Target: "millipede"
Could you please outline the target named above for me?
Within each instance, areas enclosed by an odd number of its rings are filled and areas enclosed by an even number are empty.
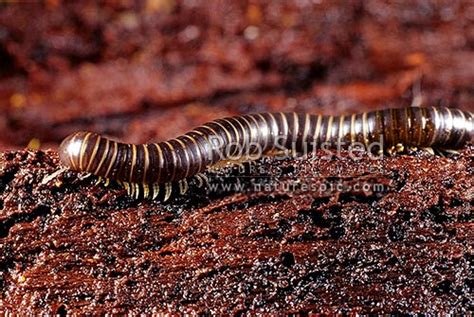
[[[297,151],[313,151],[320,146],[331,148],[342,145],[346,147],[359,142],[368,151],[372,143],[382,141],[382,151],[390,153],[402,151],[404,147],[447,149],[458,149],[472,139],[474,130],[473,121],[474,116],[471,112],[441,107],[406,107],[335,116],[290,112],[260,113],[217,119],[196,128],[176,138],[164,142],[144,144],[130,144],[118,142],[92,132],[77,132],[65,137],[59,148],[60,162],[74,171],[90,173],[108,181],[113,180],[124,186],[130,195],[156,198],[162,189],[165,201],[170,198],[173,182],[178,182],[181,194],[187,191],[189,177],[196,177],[200,183],[204,181],[202,172],[208,168],[224,161],[237,161],[243,152],[249,155],[270,155],[280,150]]]

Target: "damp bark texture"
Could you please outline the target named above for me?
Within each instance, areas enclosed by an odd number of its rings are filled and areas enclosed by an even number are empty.
[[[474,198],[473,147],[466,147],[458,156],[436,157],[420,152],[375,161],[365,156],[356,161],[343,152],[340,157],[321,158],[322,152],[306,159],[262,160],[256,165],[265,169],[242,171],[231,169],[208,173],[212,184],[235,184],[233,177],[243,172],[250,176],[261,175],[267,185],[279,184],[260,192],[231,192],[222,187],[211,190],[192,188],[190,194],[174,198],[168,204],[130,199],[120,187],[97,185],[93,177],[83,179],[73,172],[59,172],[56,152],[5,152],[0,159],[0,296],[1,310],[36,313],[177,312],[221,313],[266,312],[466,312],[471,309],[469,302],[473,245],[472,210]],[[314,184],[311,189],[303,184]]]

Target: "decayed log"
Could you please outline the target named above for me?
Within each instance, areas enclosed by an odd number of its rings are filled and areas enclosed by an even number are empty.
[[[469,289],[472,282],[469,269],[472,264],[472,246],[474,241],[471,216],[474,193],[473,147],[467,147],[457,156],[447,158],[417,153],[374,160],[364,156],[359,160],[350,159],[346,153],[321,160],[321,153],[306,159],[264,160],[255,166],[267,168],[264,178],[282,186],[260,191],[237,192],[192,188],[187,195],[177,197],[168,203],[130,199],[118,186],[105,187],[92,177],[83,178],[71,172],[59,170],[56,152],[8,152],[3,154],[0,163],[0,286],[0,310],[37,313],[180,312],[238,313],[243,312],[412,312],[420,311],[463,312],[469,309]],[[221,184],[232,184],[239,171],[224,170],[218,174],[210,173],[211,182],[221,180]],[[319,184],[306,189],[302,184]]]

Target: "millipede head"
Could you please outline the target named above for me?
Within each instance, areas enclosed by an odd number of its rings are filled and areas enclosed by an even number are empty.
[[[96,136],[95,134],[88,132],[76,132],[66,137],[61,143],[58,150],[61,163],[66,166],[75,171],[85,171],[81,163],[84,159],[85,142],[92,137]]]

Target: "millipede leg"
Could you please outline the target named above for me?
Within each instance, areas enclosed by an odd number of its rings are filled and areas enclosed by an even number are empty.
[[[104,182],[104,186],[107,187],[110,185],[110,179],[106,178]]]
[[[395,146],[395,150],[397,153],[401,153],[405,151],[405,148],[403,144],[399,143]]]
[[[446,157],[446,152],[443,151],[443,150],[435,148],[434,150],[437,155],[442,157]]]
[[[182,195],[184,195],[187,191],[189,187],[188,188],[188,183],[186,179],[182,179],[184,180],[179,181],[180,193]]]
[[[452,149],[441,149],[439,150],[448,154],[459,155],[460,153],[459,151]]]
[[[204,184],[207,185],[209,184],[209,179],[205,174],[201,174],[202,179],[204,180]]]
[[[153,196],[152,199],[156,199],[158,197],[160,189],[160,186],[156,183],[152,185],[152,192]]]
[[[135,189],[135,199],[138,199],[140,195],[140,185],[138,183],[134,183],[133,185]]]
[[[150,189],[148,185],[149,184],[145,184],[141,185],[143,186],[143,196],[145,199],[148,198],[148,197],[150,193]]]
[[[399,143],[394,146],[389,147],[386,151],[390,156],[394,156],[396,154],[405,152],[405,146],[403,144]]]
[[[386,153],[387,151],[388,155],[392,156],[396,153],[395,148],[396,147],[392,146],[388,148],[387,147]]]
[[[90,173],[82,173],[84,174],[80,174],[78,177],[78,179],[83,180],[88,178],[92,176],[94,174]]]
[[[67,170],[68,169],[63,167],[57,170],[57,171],[52,173],[52,174],[45,176],[41,182],[41,184],[46,184],[50,181],[55,178],[60,174]]]
[[[193,176],[197,179],[198,183],[197,185],[199,189],[200,188],[204,185],[205,182],[204,179],[204,175],[201,173],[199,173]]]
[[[133,185],[131,188],[130,183],[126,182],[123,182],[123,185],[126,190],[128,195],[131,196],[133,196]]]
[[[103,180],[103,179],[100,175],[94,185],[96,186],[100,184]]]
[[[172,191],[172,183],[170,182],[166,183],[165,184],[165,191],[164,202],[165,202],[170,198]]]
[[[132,197],[133,199],[134,195],[134,185],[131,183],[129,183],[128,191],[128,195]]]
[[[435,155],[434,149],[430,147],[422,147],[421,150],[423,150],[423,151],[428,153],[432,155]]]

